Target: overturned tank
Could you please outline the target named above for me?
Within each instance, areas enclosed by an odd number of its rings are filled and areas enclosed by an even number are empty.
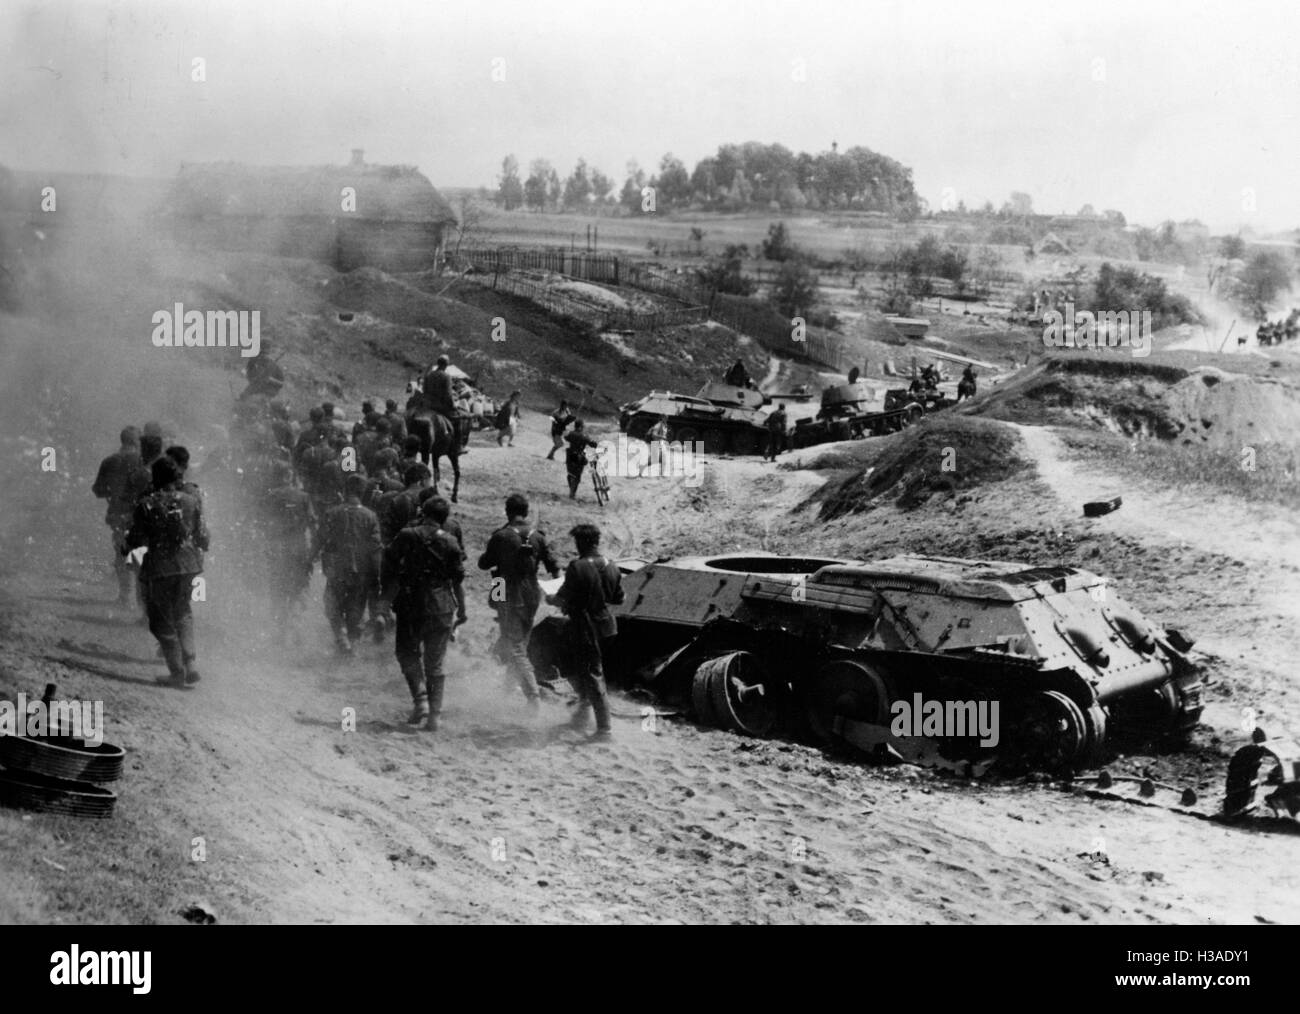
[[[1094,763],[1116,732],[1131,730],[1146,736],[1182,738],[1201,716],[1201,671],[1187,656],[1192,643],[1175,630],[1162,630],[1116,594],[1105,579],[1079,568],[904,555],[874,562],[748,554],[624,563],[625,603],[617,607],[619,630],[608,659],[611,677],[650,687],[659,697],[687,707],[698,721],[755,736],[777,735],[977,773],[996,763],[1007,769],[1072,770]],[[974,730],[977,715],[997,727]]]
[[[725,453],[745,455],[761,453],[765,445],[767,412],[762,409],[769,401],[762,393],[748,387],[709,382],[694,397],[656,390],[642,398],[620,407],[620,430],[630,437],[642,439],[661,417],[666,417],[670,441],[701,442],[706,453]]]

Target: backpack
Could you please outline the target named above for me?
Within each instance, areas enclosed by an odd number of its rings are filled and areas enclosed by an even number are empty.
[[[150,525],[150,550],[163,555],[173,555],[181,549],[193,546],[193,537],[188,521],[185,516],[183,500],[177,491],[167,490],[151,496],[146,502],[146,512]]]

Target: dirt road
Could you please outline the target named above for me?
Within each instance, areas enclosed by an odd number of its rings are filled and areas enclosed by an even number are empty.
[[[1148,922],[1292,921],[1300,916],[1300,879],[1260,872],[1294,870],[1294,838],[1250,835],[1171,814],[1076,798],[1030,785],[981,786],[945,780],[908,767],[881,769],[836,761],[806,746],[747,740],[645,712],[646,701],[618,696],[615,744],[588,746],[557,730],[568,712],[556,699],[532,722],[491,659],[486,580],[476,572],[469,588],[472,622],[452,651],[444,731],[435,736],[405,731],[406,694],[388,645],[365,645],[354,661],[333,660],[314,583],[296,652],[277,652],[264,641],[256,603],[232,580],[229,549],[212,553],[208,602],[197,605],[204,682],[190,693],[155,688],[160,667],[145,629],[104,603],[111,593],[94,513],[66,511],[48,533],[10,555],[3,664],[28,690],[49,679],[67,693],[106,700],[109,739],[132,751],[117,816],[109,826],[0,812],[0,860],[17,873],[0,884],[0,919],[178,919],[176,912],[200,897],[225,921],[787,922]],[[502,450],[478,437],[464,463],[461,515],[473,564],[511,488],[531,490],[545,527],[567,558],[566,531],[578,518],[596,518],[619,556],[808,544],[811,521],[789,514],[820,479],[751,461],[707,461],[704,481],[613,479],[614,503],[597,511],[586,487],[577,506],[561,495],[563,465],[547,460],[541,418],[528,419],[516,447]],[[1070,482],[1043,437],[1028,437],[1055,482]]]

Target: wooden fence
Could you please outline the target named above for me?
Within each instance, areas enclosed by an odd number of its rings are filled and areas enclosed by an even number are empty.
[[[751,337],[770,350],[846,372],[855,364],[847,343],[827,333],[806,333],[803,341],[795,341],[793,323],[760,299],[716,292],[699,284],[694,274],[624,260],[618,256],[552,248],[462,248],[458,257],[464,262],[475,266],[482,274],[472,280],[524,297],[555,313],[566,315],[603,329],[653,330],[677,324],[696,323],[711,319]],[[613,309],[554,290],[538,282],[510,273],[514,270],[544,270],[591,282],[625,286],[673,300],[682,305],[650,313]]]

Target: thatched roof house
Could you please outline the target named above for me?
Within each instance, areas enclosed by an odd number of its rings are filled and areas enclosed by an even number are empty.
[[[183,164],[166,201],[167,213],[184,221],[186,230],[198,229],[204,241],[228,249],[260,249],[285,255],[324,259],[345,270],[365,264],[401,270],[417,270],[431,266],[441,254],[444,231],[457,220],[450,205],[414,166],[366,164],[359,150],[354,150],[351,163],[345,166],[265,167],[228,162]]]

